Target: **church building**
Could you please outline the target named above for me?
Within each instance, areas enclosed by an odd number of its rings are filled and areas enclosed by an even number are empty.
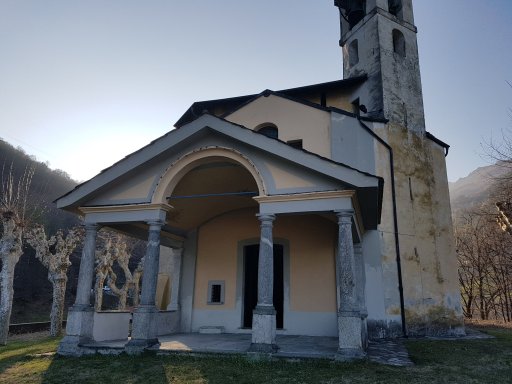
[[[450,146],[426,131],[416,34],[411,0],[335,0],[340,13],[343,80],[194,103],[181,117],[173,130],[131,154],[57,200],[57,207],[84,216],[86,234],[75,303],[69,310],[66,336],[58,349],[61,354],[79,354],[82,344],[92,341],[126,339],[125,351],[136,352],[158,344],[159,336],[176,333],[202,333],[251,334],[250,352],[272,353],[280,349],[275,335],[296,335],[337,337],[340,357],[363,357],[369,339],[420,335],[455,335],[464,333],[445,160]],[[89,299],[93,281],[97,231],[104,226],[147,241],[140,305],[132,313],[94,312]],[[131,339],[127,334],[131,320]]]

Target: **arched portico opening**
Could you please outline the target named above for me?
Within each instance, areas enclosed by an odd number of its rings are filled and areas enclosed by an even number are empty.
[[[233,232],[243,224],[235,225],[234,229],[224,229],[221,234],[213,236],[205,236],[205,226],[218,219],[234,213],[242,214],[251,230],[250,237],[259,237],[258,219],[255,214],[259,211],[259,204],[253,197],[266,195],[265,183],[261,174],[251,159],[234,149],[210,147],[199,149],[184,155],[170,165],[160,178],[153,197],[153,203],[167,204],[171,207],[167,214],[164,230],[168,229],[182,234],[185,240],[180,272],[170,270],[171,284],[183,293],[179,295],[171,293],[171,304],[168,309],[179,308],[181,319],[181,330],[185,332],[200,332],[202,328],[231,330],[240,328],[241,324],[231,327],[233,319],[239,319],[240,315],[236,313],[234,299],[236,290],[237,278],[236,270],[237,244],[238,239]],[[180,287],[174,284],[175,280],[181,281]]]
[[[257,209],[258,203],[252,198],[260,194],[258,185],[249,171],[244,167],[231,159],[220,157],[209,157],[207,162],[203,161],[197,161],[190,164],[187,168],[186,173],[182,174],[178,182],[170,181],[175,186],[165,198],[173,208],[168,214],[167,219],[170,226],[177,227],[186,232],[198,227],[209,220],[227,212],[248,208]]]
[[[255,185],[253,188],[260,197],[266,195],[266,188],[264,180],[260,172],[253,162],[246,156],[236,150],[231,148],[213,147],[207,147],[198,149],[183,156],[170,165],[162,175],[155,189],[151,203],[167,203],[167,198],[173,194],[176,187],[183,177],[193,170],[202,167],[214,167],[223,164],[231,164],[246,170],[253,178]]]

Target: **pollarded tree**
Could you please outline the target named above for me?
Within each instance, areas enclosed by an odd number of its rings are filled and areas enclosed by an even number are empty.
[[[6,175],[4,173],[5,167],[3,168],[2,173],[0,196],[0,223],[1,227],[0,250],[0,258],[2,265],[0,273],[0,345],[6,345],[13,301],[13,291],[14,269],[20,257],[23,253],[23,231],[27,221],[28,201],[32,177],[34,173],[33,168],[27,168],[20,177],[16,178],[13,171],[12,165]]]
[[[126,310],[127,299],[130,294],[133,296],[133,305],[137,306],[139,301],[140,283],[143,271],[143,258],[138,264],[132,274],[129,267],[130,258],[137,243],[132,242],[124,236],[110,231],[102,231],[100,234],[101,247],[96,253],[96,272],[95,295],[95,310],[100,312],[103,302],[103,289],[106,282],[111,291],[118,299],[118,304],[117,309],[122,310]],[[114,263],[117,263],[124,275],[124,282],[118,287],[118,277],[114,270]]]
[[[118,297],[118,310],[125,310],[129,291],[131,290],[134,298],[134,306],[138,305],[139,282],[142,274],[143,262],[144,258],[141,259],[133,274],[129,268],[129,263],[132,252],[128,252],[128,245],[126,239],[118,237],[113,250],[113,262],[116,262],[122,270],[124,274],[125,280],[121,287],[117,287],[117,275],[110,267],[108,278],[108,285],[113,293]]]
[[[69,259],[72,253],[83,238],[83,232],[80,228],[76,227],[68,231],[66,237],[62,230],[58,230],[56,234],[48,239],[43,226],[39,224],[26,233],[26,240],[36,251],[36,258],[48,269],[48,279],[51,283],[53,288],[53,296],[51,313],[50,318],[51,322],[50,333],[51,337],[61,334],[64,309],[67,280],[67,272],[71,263]]]

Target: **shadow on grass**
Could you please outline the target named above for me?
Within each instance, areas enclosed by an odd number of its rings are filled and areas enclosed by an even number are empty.
[[[96,355],[77,358],[54,356],[50,364],[43,374],[43,383],[113,383],[118,384],[131,383],[163,383],[174,382],[168,380],[165,371],[163,364],[157,356],[146,354],[139,356],[129,356],[124,354],[117,356],[106,356]]]
[[[55,357],[44,373],[43,383],[66,383],[71,380],[75,383],[203,383],[219,384],[234,383],[240,384],[277,383],[322,383],[343,382],[358,383],[399,382],[395,380],[405,368],[386,367],[367,362],[349,363],[338,363],[320,360],[293,362],[281,360],[256,362],[248,360],[245,356],[199,357],[184,355],[171,355],[161,356],[146,354],[136,357],[124,355],[114,356],[91,356],[79,358]]]
[[[6,370],[21,360],[26,360],[31,358],[31,356],[55,351],[60,340],[60,338],[47,337],[36,342],[32,340],[10,342],[5,346],[0,346],[0,375]]]
[[[511,383],[512,371],[512,330],[490,331],[497,339],[448,341],[428,340],[409,340],[407,346],[416,366],[404,368],[384,366],[364,361],[355,363],[338,363],[320,360],[292,362],[282,360],[254,362],[242,356],[222,357],[197,357],[186,355],[171,355],[161,356],[147,353],[140,356],[103,356],[99,355],[76,358],[69,358],[52,355],[33,355],[55,349],[57,344],[56,340],[44,340],[0,348],[0,380],[1,384],[20,383],[141,383],[223,383],[251,384],[258,383],[400,383],[414,384],[427,383]]]

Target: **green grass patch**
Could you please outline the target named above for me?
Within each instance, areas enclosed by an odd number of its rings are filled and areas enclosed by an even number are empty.
[[[150,354],[134,357],[125,355],[115,356],[91,356],[79,358],[68,358],[44,354],[56,350],[58,340],[46,337],[30,340],[14,341],[0,348],[0,383],[116,383],[263,383],[405,383],[410,384],[429,383],[512,383],[512,329],[497,330],[488,330],[496,339],[451,341],[409,340],[406,345],[416,366],[410,367],[390,367],[367,362],[347,363],[338,363],[327,361],[314,361],[290,362],[281,360],[264,362],[250,361],[244,357],[197,357],[182,355],[158,356]]]

